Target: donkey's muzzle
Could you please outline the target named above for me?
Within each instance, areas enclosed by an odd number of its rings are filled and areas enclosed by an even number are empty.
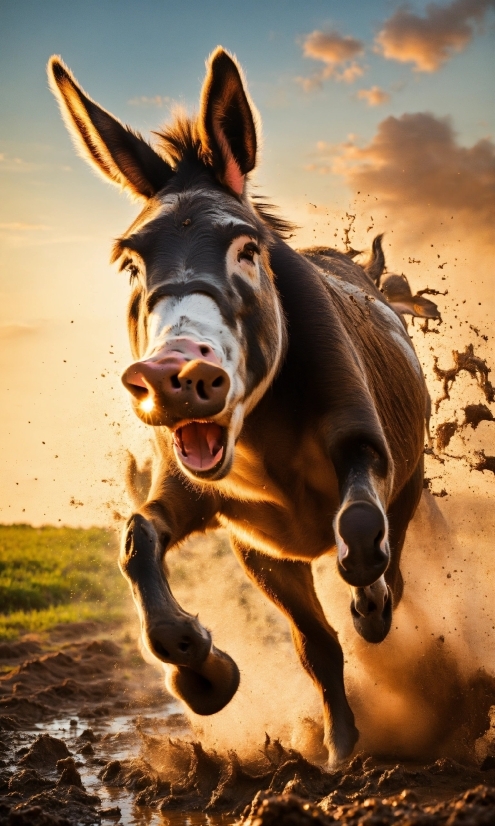
[[[230,378],[219,362],[216,355],[208,344],[199,343],[182,336],[170,342],[154,357],[132,364],[122,376],[123,384],[133,396],[135,411],[142,420],[151,425],[162,425],[173,427],[184,421],[209,419],[222,411],[225,406],[230,387]]]

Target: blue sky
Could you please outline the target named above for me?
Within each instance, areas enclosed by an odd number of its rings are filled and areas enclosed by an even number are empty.
[[[390,2],[350,2],[278,0],[242,2],[190,2],[186,4],[148,0],[139,3],[114,0],[79,2],[13,2],[2,0],[0,39],[1,108],[0,149],[34,163],[66,162],[78,176],[83,166],[75,163],[71,148],[46,85],[44,67],[50,54],[60,53],[91,96],[126,121],[147,132],[167,116],[167,108],[128,102],[159,96],[184,102],[189,108],[196,105],[203,76],[205,58],[219,42],[236,54],[244,67],[252,94],[264,120],[265,162],[260,181],[298,195],[311,183],[303,167],[317,140],[338,143],[350,132],[369,141],[383,116],[422,111],[451,116],[461,144],[469,144],[494,132],[493,80],[493,13],[487,12],[484,33],[476,35],[465,49],[436,72],[417,72],[409,65],[373,53],[373,39],[399,4]],[[308,76],[323,64],[303,56],[303,38],[314,30],[334,30],[362,41],[366,50],[361,61],[366,73],[351,84],[328,81],[317,92],[307,95],[293,79]],[[371,108],[355,96],[359,90],[377,85],[392,97],[384,105]],[[65,177],[52,172],[48,201]],[[420,13],[426,4],[414,2],[411,6]],[[276,182],[283,174],[291,181]]]
[[[4,438],[1,522],[20,517],[37,521],[105,521],[109,513],[98,505],[107,495],[108,483],[94,482],[95,456],[103,469],[97,479],[118,477],[117,460],[125,442],[105,420],[126,422],[125,399],[117,381],[128,360],[124,321],[127,284],[108,267],[109,243],[132,219],[137,209],[115,190],[101,182],[75,154],[46,81],[45,67],[50,54],[61,54],[89,95],[121,119],[147,134],[168,117],[171,100],[197,107],[206,57],[218,43],[238,55],[263,123],[262,165],[255,180],[301,229],[296,241],[343,242],[336,224],[349,205],[357,208],[358,179],[351,170],[371,165],[384,216],[391,221],[387,204],[401,213],[400,192],[391,200],[390,185],[378,171],[389,164],[388,150],[400,166],[400,145],[376,147],[382,123],[404,123],[403,116],[429,112],[432,127],[448,116],[453,133],[443,137],[452,168],[463,163],[466,176],[487,190],[493,178],[494,96],[494,3],[490,0],[454,0],[438,3],[432,13],[422,1],[408,5],[414,20],[431,20],[426,35],[411,45],[412,60],[385,56],[375,40],[384,30],[388,51],[397,49],[397,34],[408,28],[399,14],[400,4],[392,1],[254,0],[175,3],[155,0],[71,0],[0,0],[0,251],[0,365],[13,401],[2,409],[2,431]],[[486,214],[463,206],[458,192],[458,208],[471,228],[487,221]],[[420,230],[421,193],[415,188],[416,212],[402,212],[403,222]],[[421,145],[410,162],[409,191],[421,165]],[[317,58],[310,37],[316,32],[327,38]],[[335,48],[343,43],[351,56],[338,62]],[[439,199],[433,209],[440,228],[444,206]],[[73,496],[87,504],[75,513],[68,503]],[[362,242],[370,212],[363,206]],[[356,75],[351,83],[341,78],[346,68]],[[105,375],[112,380],[112,388],[98,387]],[[46,477],[44,497],[34,482]],[[49,459],[41,444],[51,439]]]

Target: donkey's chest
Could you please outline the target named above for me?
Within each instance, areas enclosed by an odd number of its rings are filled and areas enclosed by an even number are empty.
[[[337,483],[333,469],[312,439],[308,439],[289,457],[283,457],[282,466],[277,466],[276,473],[270,472],[270,463],[265,461],[259,453],[242,448],[236,452],[236,459],[232,470],[228,477],[220,483],[222,500],[218,519],[243,544],[273,555],[293,558],[312,559],[333,548],[335,543],[332,522],[339,505]]]

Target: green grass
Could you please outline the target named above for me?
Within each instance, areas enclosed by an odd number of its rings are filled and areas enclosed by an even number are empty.
[[[14,639],[22,633],[47,631],[62,623],[95,620],[100,622],[113,621],[123,617],[126,603],[126,586],[117,567],[117,541],[114,532],[98,528],[85,529],[45,527],[37,528],[21,525],[0,525],[0,640]]]

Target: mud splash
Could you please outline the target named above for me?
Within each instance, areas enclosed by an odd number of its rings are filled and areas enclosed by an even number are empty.
[[[428,764],[358,756],[332,773],[270,736],[248,758],[207,748],[198,741],[178,703],[165,693],[161,675],[134,653],[136,642],[115,628],[112,639],[93,639],[90,624],[78,624],[43,642],[31,639],[0,646],[0,826],[88,826],[112,821],[124,824],[230,826],[236,822],[251,826],[343,823],[352,824],[367,822],[363,817],[379,817],[379,824],[399,823],[398,814],[412,823],[448,822],[481,824],[495,797],[495,716],[487,734],[489,702],[494,689],[487,675],[478,675],[477,684],[459,686],[461,694],[452,698],[452,716],[472,721],[468,732],[465,722],[461,738],[479,737],[478,760],[462,765],[444,757]]]
[[[495,389],[489,380],[489,374],[491,371],[486,362],[475,354],[473,344],[468,344],[465,348],[464,353],[454,350],[452,354],[454,361],[454,366],[447,369],[443,369],[438,366],[438,356],[434,355],[434,364],[433,368],[437,378],[442,381],[443,389],[443,395],[436,400],[435,405],[435,411],[437,412],[442,402],[450,399],[450,391],[454,383],[461,372],[465,371],[476,380],[486,399],[486,401],[491,403],[495,401]]]

